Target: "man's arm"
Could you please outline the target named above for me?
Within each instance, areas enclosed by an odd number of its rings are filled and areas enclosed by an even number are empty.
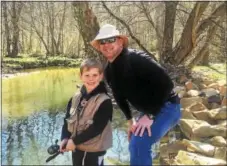
[[[122,97],[124,96],[119,93],[121,92],[116,92],[118,91],[111,86],[113,86],[111,82],[111,76],[109,67],[108,65],[104,73],[104,74],[106,81],[106,82],[112,90],[113,95],[117,104],[124,114],[127,120],[128,120],[132,119],[131,111],[129,107],[128,103],[124,97]]]

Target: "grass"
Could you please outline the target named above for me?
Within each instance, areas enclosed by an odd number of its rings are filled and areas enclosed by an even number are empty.
[[[60,57],[58,56],[45,58],[41,57],[30,57],[22,56],[18,58],[13,58],[5,57],[3,58],[2,63],[3,69],[6,68],[10,69],[11,70],[31,69],[36,68],[40,68],[50,66],[55,66],[74,67],[78,67],[80,64],[82,60],[83,59],[75,59],[64,57]]]
[[[208,66],[197,66],[193,67],[192,71],[194,72],[198,72],[207,77],[213,80],[225,80],[226,78],[226,64],[224,63],[220,63],[216,64],[211,64]]]

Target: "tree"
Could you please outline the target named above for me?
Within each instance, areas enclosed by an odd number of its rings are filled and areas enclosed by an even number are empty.
[[[96,35],[99,30],[99,24],[95,15],[92,10],[92,7],[90,7],[89,2],[72,2],[73,9],[74,13],[74,17],[77,23],[77,27],[83,39],[84,46],[84,50],[85,56],[83,57],[95,57],[98,55],[99,57],[99,54],[94,50],[90,44],[90,42],[94,39]]]

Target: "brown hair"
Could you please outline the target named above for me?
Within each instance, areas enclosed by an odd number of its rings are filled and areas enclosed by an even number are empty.
[[[80,68],[80,74],[82,74],[84,69],[86,68],[88,70],[92,68],[98,68],[99,70],[100,75],[102,72],[103,74],[103,65],[97,60],[93,58],[90,58],[86,59],[81,63]]]

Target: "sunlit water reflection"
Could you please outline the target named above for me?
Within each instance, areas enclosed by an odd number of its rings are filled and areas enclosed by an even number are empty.
[[[69,98],[73,95],[78,88],[76,88],[76,84],[80,84],[78,73],[78,69],[54,69],[40,70],[31,74],[8,79],[3,79],[2,82],[2,144],[1,148],[2,152],[1,160],[3,165],[71,165],[71,153],[69,152],[60,155],[46,164],[45,160],[50,156],[47,152],[47,148],[52,144],[54,144],[55,140],[60,138],[62,123],[63,125],[63,118],[65,114],[65,108]],[[123,114],[119,111],[114,110],[113,129],[113,147],[109,149],[105,157],[106,158],[105,163],[110,165],[112,163],[125,164],[129,163],[128,143],[125,128],[125,123]]]

